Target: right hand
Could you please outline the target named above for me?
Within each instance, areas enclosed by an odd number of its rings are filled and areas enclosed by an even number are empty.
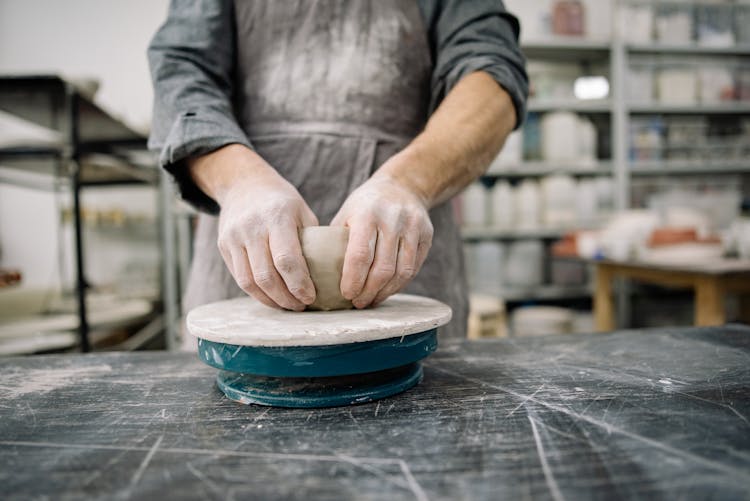
[[[315,300],[315,289],[302,253],[298,230],[305,226],[314,226],[318,224],[316,217],[295,188],[253,151],[241,145],[230,145],[190,161],[190,172],[197,184],[218,202],[221,208],[219,219],[218,246],[226,266],[241,289],[267,306],[300,311]]]

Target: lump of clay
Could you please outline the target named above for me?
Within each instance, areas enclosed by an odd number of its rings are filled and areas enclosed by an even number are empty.
[[[306,308],[312,310],[332,310],[351,309],[353,306],[351,302],[343,297],[340,290],[340,285],[344,260],[349,234],[348,228],[336,226],[303,227],[300,231],[300,240],[303,254],[306,260],[309,272],[316,290],[316,300]]]

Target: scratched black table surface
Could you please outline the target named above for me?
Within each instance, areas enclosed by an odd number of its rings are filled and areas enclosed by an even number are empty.
[[[494,340],[443,345],[426,363],[424,382],[400,396],[358,406],[312,410],[294,410],[241,405],[228,400],[214,387],[214,372],[189,354],[159,352],[15,358],[0,360],[0,497],[7,499],[153,498],[202,499],[685,499],[748,499],[750,484],[750,327],[729,326],[720,328],[629,331],[606,334]]]

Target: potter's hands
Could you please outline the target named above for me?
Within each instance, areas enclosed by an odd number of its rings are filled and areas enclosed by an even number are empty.
[[[418,194],[381,170],[348,197],[331,224],[349,226],[350,235],[345,257],[341,285],[341,291],[345,298],[352,300],[355,307],[360,308],[378,304],[407,285],[420,269],[432,244],[433,227],[428,215],[427,204]]]
[[[318,225],[317,219],[295,188],[283,178],[254,152],[240,145],[231,145],[194,160],[190,163],[190,171],[199,186],[213,196],[220,206],[218,246],[225,263],[240,288],[267,306],[301,311],[315,300],[315,289],[302,254],[298,230],[304,226]]]

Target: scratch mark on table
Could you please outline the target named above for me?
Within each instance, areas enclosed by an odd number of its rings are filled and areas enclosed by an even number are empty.
[[[409,484],[407,479],[400,481],[396,478],[392,478],[380,469],[368,465],[367,463],[350,456],[343,454],[336,454],[341,460],[366,471],[389,483],[408,490],[411,490],[411,485]]]
[[[395,405],[395,403],[392,403],[388,408],[385,413],[386,417],[388,415],[391,410],[392,410]]]
[[[29,403],[29,402],[25,401],[24,403],[26,408],[28,409],[31,414],[32,418],[32,429],[36,429],[37,425],[37,417],[36,413],[32,407]]]
[[[530,417],[532,416],[526,415],[531,425],[538,455],[539,456],[543,472],[548,488],[552,497],[556,501],[564,501],[564,498],[559,488],[549,465],[537,427],[535,420]]]
[[[399,465],[417,500],[420,501],[428,501],[428,497],[420,485],[416,480],[413,475],[407,463],[403,460],[398,460]]]
[[[750,425],[750,421],[742,414],[729,404],[715,402],[696,395],[691,394],[679,391],[673,391],[673,393],[682,395],[692,399],[705,402],[723,408],[730,410],[732,412],[746,424]],[[724,400],[722,394],[722,401]]]
[[[550,403],[531,397],[529,400],[572,417],[602,428],[610,434],[614,432],[676,456],[696,462],[710,468],[750,480],[750,472],[728,466],[669,445],[641,435],[615,426],[586,415],[582,415],[563,406]],[[430,364],[431,369],[464,379],[473,383],[487,386],[507,393],[522,399],[528,398],[530,396],[518,392],[504,386],[494,384],[440,367]]]
[[[359,420],[354,417],[353,414],[352,409],[348,410],[348,414],[350,418],[355,425],[357,429],[361,434],[362,432],[362,428],[359,422]]]
[[[381,404],[382,403],[378,402],[376,408],[374,412],[374,416],[377,417]]]
[[[189,462],[187,462],[186,467],[189,471],[212,491],[215,493],[220,495],[222,491],[215,483],[199,470]]]
[[[545,384],[542,384],[540,387],[525,399],[523,400],[505,416],[505,418],[509,418],[530,399],[532,398],[540,391],[544,388]]]
[[[283,453],[251,452],[221,449],[175,448],[159,448],[160,454],[197,455],[232,457],[243,457],[260,459],[341,462],[341,458],[334,455],[326,455]],[[38,442],[28,441],[0,441],[0,445],[9,446],[49,448],[64,448],[91,450],[134,451],[149,452],[151,448],[143,446],[125,446],[98,444],[84,444],[49,442],[43,441]],[[395,465],[399,464],[400,459],[392,458],[358,457],[357,460],[375,464],[390,464]]]
[[[156,452],[164,437],[164,435],[160,435],[159,437],[148,451],[132,478],[129,487],[129,492],[131,492],[139,482],[145,470]]]
[[[252,419],[254,420],[251,421],[256,422],[262,419],[267,415],[271,408],[269,407],[268,407],[261,413],[254,418]]]

